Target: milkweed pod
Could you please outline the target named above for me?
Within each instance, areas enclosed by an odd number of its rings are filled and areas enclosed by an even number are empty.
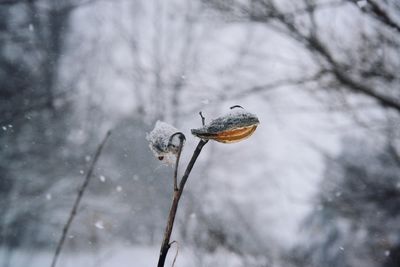
[[[249,137],[253,134],[260,122],[257,116],[242,109],[235,109],[226,115],[217,118],[212,121],[201,128],[191,130],[192,134],[202,139],[209,140],[214,140],[218,142],[225,143],[231,143],[238,142],[245,139]]]

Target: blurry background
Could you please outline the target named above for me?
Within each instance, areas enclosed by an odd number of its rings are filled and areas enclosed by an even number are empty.
[[[197,112],[202,110],[208,121],[227,112],[232,105],[239,104],[259,116],[261,124],[251,139],[229,145],[211,142],[205,147],[188,182],[179,210],[172,238],[180,243],[176,266],[366,266],[400,267],[400,2],[395,0],[305,0],[297,1],[251,0],[144,1],[136,0],[0,0],[0,267],[48,266],[79,187],[82,183],[95,149],[108,129],[114,130],[105,148],[69,233],[57,266],[155,266],[170,204],[172,191],[172,167],[160,164],[152,154],[144,137],[157,120],[164,120],[183,131],[187,138],[181,171],[188,160],[197,141],[189,132],[202,124]],[[169,254],[170,263],[177,249],[173,245]]]

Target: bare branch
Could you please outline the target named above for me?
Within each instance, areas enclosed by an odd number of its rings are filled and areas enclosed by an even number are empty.
[[[254,86],[246,89],[241,90],[236,93],[231,94],[228,99],[231,99],[243,97],[247,95],[276,89],[286,86],[290,86],[306,84],[312,82],[316,81],[325,75],[328,72],[325,70],[321,70],[321,71],[311,76],[299,79],[286,79],[267,84]]]
[[[283,16],[277,16],[277,18],[282,24],[286,26],[290,33],[292,34],[291,37],[304,45],[311,51],[316,53],[324,59],[328,63],[330,68],[329,70],[336,78],[340,82],[344,85],[350,90],[356,93],[361,93],[375,99],[378,103],[379,102],[382,106],[394,109],[398,112],[400,112],[400,101],[385,95],[381,94],[377,92],[371,87],[366,84],[362,83],[361,81],[357,81],[351,77],[343,70],[346,68],[336,61],[331,53],[327,47],[323,44],[319,38],[315,35],[308,36],[300,32],[290,20],[288,20]]]
[[[86,189],[88,185],[93,172],[95,166],[101,154],[103,148],[108,138],[111,134],[110,129],[106,134],[103,140],[98,147],[96,151],[92,162],[90,166],[84,181],[79,189],[78,194],[74,203],[67,221],[63,228],[62,234],[57,246],[57,247],[52,260],[51,267],[55,267],[60,253],[61,253],[62,248],[69,229],[76,214],[81,200]]]
[[[359,0],[346,0],[356,5],[363,13],[368,14],[369,14],[374,18],[389,27],[395,30],[400,33],[400,24],[393,20],[389,15],[379,4],[372,0],[367,0],[365,1],[369,4],[366,6],[362,7],[358,5]]]
[[[339,81],[349,89],[357,93],[361,93],[377,100],[382,106],[394,109],[398,112],[400,112],[400,101],[398,101],[390,97],[386,96],[374,91],[374,90],[367,85],[360,82],[356,81],[350,77],[341,70],[337,68],[335,68],[334,70],[333,68],[333,73]]]
[[[331,52],[317,35],[317,32],[306,33],[302,32],[297,26],[294,18],[298,15],[312,12],[320,7],[316,4],[309,3],[306,8],[288,12],[284,12],[274,5],[274,1],[256,1],[257,5],[252,9],[248,7],[239,5],[235,8],[241,8],[241,14],[246,14],[248,19],[254,22],[262,23],[279,30],[306,47],[310,52],[324,60],[325,66],[324,65],[325,72],[331,73],[338,81],[350,91],[368,96],[376,100],[381,106],[393,109],[400,113],[400,100],[385,94],[381,93],[374,87],[360,80],[353,77],[346,72],[346,66],[337,61]],[[374,1],[368,0],[369,4],[374,6],[374,11],[384,17],[386,13]],[[327,6],[336,5],[342,5],[345,1],[334,1]],[[260,91],[265,89],[262,87],[256,87],[250,91]],[[280,27],[272,23],[273,21],[278,22]]]

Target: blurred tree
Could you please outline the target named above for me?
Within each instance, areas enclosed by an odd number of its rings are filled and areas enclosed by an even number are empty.
[[[400,96],[397,86],[400,79],[398,70],[400,65],[399,57],[400,37],[399,31],[400,7],[396,0],[379,2],[373,0],[363,1],[324,1],[304,0],[294,3],[285,1],[279,2],[271,0],[223,1],[203,0],[203,2],[220,11],[232,21],[250,21],[256,24],[260,24],[281,34],[292,40],[297,44],[296,48],[307,53],[311,63],[309,68],[315,72],[312,81],[318,81],[318,88],[324,88],[328,92],[336,91],[345,92],[349,96],[354,93],[372,99],[379,105],[400,112]],[[330,23],[344,14],[348,14],[346,25],[338,22],[334,26]],[[294,83],[309,82],[304,76]],[[351,38],[347,35],[351,32]]]
[[[49,208],[46,204],[51,198],[51,194],[44,194],[48,189],[59,181],[60,173],[64,173],[77,158],[71,158],[71,153],[66,153],[65,146],[69,141],[71,117],[67,113],[71,107],[66,98],[68,92],[59,79],[60,62],[65,49],[65,39],[69,32],[69,22],[72,11],[81,5],[79,1],[54,1],[40,0],[36,1],[0,1],[0,111],[2,115],[0,119],[1,130],[0,141],[0,166],[1,186],[0,205],[2,212],[0,223],[0,245],[11,248],[23,245],[48,245],[50,232],[45,234],[36,227],[42,223]]]
[[[282,80],[240,89],[237,94],[230,94],[230,97],[261,92],[290,85],[308,91],[320,101],[324,100],[328,107],[338,103],[344,113],[350,114],[358,124],[360,114],[365,120],[364,127],[381,136],[386,136],[388,131],[396,134],[389,134],[390,145],[378,152],[369,150],[365,145],[349,142],[343,145],[348,148],[335,162],[337,169],[343,168],[348,173],[338,175],[342,181],[329,194],[323,189],[320,197],[324,199],[325,195],[340,207],[353,199],[356,203],[355,208],[349,203],[354,222],[349,223],[343,214],[336,208],[329,209],[322,206],[319,216],[315,216],[319,228],[312,232],[317,238],[309,247],[310,259],[304,263],[300,257],[296,266],[355,266],[376,266],[396,261],[398,239],[395,226],[398,221],[397,214],[388,204],[396,201],[399,169],[393,158],[399,146],[398,125],[400,118],[400,93],[398,86],[400,79],[400,36],[399,32],[400,6],[397,1],[320,1],[304,0],[295,2],[291,1],[257,0],[241,1],[231,0],[225,1],[203,0],[204,4],[212,10],[217,10],[225,21],[233,25],[248,22],[255,27],[276,33],[292,44],[294,50],[299,56],[298,61],[307,61],[307,68],[291,72],[288,66]],[[384,113],[378,120],[373,120],[371,114],[363,116],[361,110],[365,110]],[[376,173],[363,176],[366,169],[372,172],[374,168],[379,168]],[[383,224],[389,225],[380,232],[375,228]],[[338,181],[337,177],[326,177],[326,184],[330,180]],[[307,247],[310,242],[306,238],[301,245]],[[363,225],[357,221],[357,217],[370,225]],[[362,189],[362,183],[369,183],[368,189]],[[328,169],[333,169],[333,161],[328,163]],[[351,173],[353,161],[355,165],[355,173]],[[389,154],[390,146],[395,153]],[[348,196],[341,204],[336,203]],[[265,45],[272,40],[266,38]],[[259,43],[260,50],[264,43]],[[396,242],[391,239],[394,234]],[[350,190],[357,190],[356,194]]]
[[[197,65],[196,58],[199,52],[198,48],[204,42],[204,38],[201,34],[202,29],[200,23],[202,10],[198,2],[191,2],[176,0],[169,4],[159,0],[149,2],[135,1],[121,2],[117,8],[130,11],[125,20],[113,19],[119,38],[122,38],[122,46],[127,48],[128,63],[115,60],[115,51],[109,51],[109,56],[113,62],[111,69],[120,79],[129,83],[132,88],[137,114],[148,121],[153,121],[158,119],[171,121],[174,125],[179,126],[184,104],[182,100],[191,89],[188,85],[197,72]],[[150,25],[145,29],[143,25]]]
[[[343,152],[336,158],[326,160],[326,171],[321,186],[321,192],[318,193],[316,207],[304,224],[305,236],[301,243],[294,251],[295,266],[382,266],[389,267],[400,265],[399,259],[400,237],[399,232],[400,214],[398,208],[400,204],[400,163],[393,154],[391,148],[386,145],[381,146],[371,141],[365,141],[353,138],[344,138],[343,143]]]

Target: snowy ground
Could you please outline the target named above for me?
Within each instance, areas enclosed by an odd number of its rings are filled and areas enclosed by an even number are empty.
[[[143,246],[135,246],[129,247],[125,246],[112,246],[114,247],[101,249],[95,251],[91,251],[71,253],[63,253],[57,262],[57,267],[146,267],[153,267],[157,265],[159,247]],[[243,266],[241,261],[237,256],[225,251],[218,251],[214,254],[205,256],[196,255],[193,250],[180,248],[176,262],[174,267],[195,266],[225,266],[236,267]],[[37,251],[17,250],[12,255],[8,267],[45,267],[50,266],[52,253],[45,251]],[[176,247],[172,246],[165,266],[172,266],[172,262],[176,252]],[[4,255],[5,251],[1,248],[0,253],[0,262],[1,266],[7,266]]]

